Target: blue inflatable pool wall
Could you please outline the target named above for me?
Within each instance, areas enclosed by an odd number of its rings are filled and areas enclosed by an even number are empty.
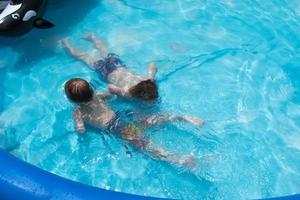
[[[13,156],[0,148],[0,200],[76,200],[99,200],[104,199],[123,200],[130,199],[132,200],[155,199],[159,200],[161,198],[156,198],[133,195],[110,191],[89,186],[63,178],[45,171],[27,163]],[[293,200],[300,199],[300,195],[296,195],[287,197],[273,198],[274,199]]]
[[[71,181],[45,171],[27,163],[11,155],[0,148],[0,199],[4,200],[67,200],[71,199],[78,200],[88,200],[111,199],[117,200],[134,199],[158,199],[160,198],[152,198],[132,195],[109,191],[85,185],[77,182]]]

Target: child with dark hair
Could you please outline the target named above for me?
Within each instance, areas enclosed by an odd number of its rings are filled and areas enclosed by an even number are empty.
[[[108,87],[111,93],[124,97],[132,97],[140,100],[147,101],[152,101],[158,99],[158,89],[157,85],[155,81],[155,75],[157,71],[156,65],[154,63],[150,63],[148,67],[148,75],[145,77],[140,76],[133,73],[128,70],[125,65],[115,53],[109,53],[106,47],[102,41],[96,38],[94,34],[88,34],[86,39],[94,43],[95,47],[100,50],[101,60],[93,59],[92,56],[86,53],[83,53],[77,50],[65,39],[63,42],[64,45],[70,54],[83,62],[92,69],[101,74],[103,78],[107,80],[109,84]]]
[[[160,124],[171,121],[182,121],[191,123],[197,126],[201,126],[204,122],[202,120],[194,117],[188,116],[155,115],[149,117],[139,118],[132,114],[130,115],[126,114],[124,119],[122,112],[115,112],[110,109],[107,104],[107,100],[113,95],[109,93],[95,93],[87,81],[79,78],[75,78],[66,82],[65,87],[65,91],[66,95],[71,102],[75,103],[78,107],[73,110],[73,115],[76,126],[76,130],[81,133],[85,133],[85,125],[89,125],[95,128],[101,129],[105,129],[126,141],[134,147],[142,151],[153,158],[170,162],[170,163],[184,165],[194,165],[194,158],[190,156],[185,156],[179,157],[170,155],[165,149],[155,147],[143,133],[148,128],[151,126]]]

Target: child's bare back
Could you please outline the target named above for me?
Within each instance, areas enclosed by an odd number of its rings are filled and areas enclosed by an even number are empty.
[[[73,113],[80,113],[82,120],[89,125],[93,126],[94,127],[102,129],[106,128],[110,121],[114,118],[115,114],[114,112],[109,109],[104,101],[105,101],[102,96],[104,94],[96,94],[90,102],[84,103],[80,105],[80,107],[75,109]]]

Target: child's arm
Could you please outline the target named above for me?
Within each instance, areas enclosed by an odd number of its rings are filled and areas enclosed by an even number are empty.
[[[155,63],[150,63],[148,66],[148,77],[153,80],[155,79],[155,76],[157,72],[157,68]]]
[[[96,34],[90,33],[88,33],[85,38],[89,40],[94,43],[95,47],[99,49],[102,57],[104,58],[107,57],[108,53],[108,50],[106,46],[102,40],[98,39],[95,35]]]
[[[109,84],[108,87],[109,91],[111,92],[109,93],[115,94],[119,96],[126,97],[130,97],[130,96],[127,92],[116,86],[112,84]]]
[[[80,133],[84,133],[86,131],[82,117],[82,114],[79,109],[75,109],[73,112],[73,117],[75,122],[76,128],[76,130]]]
[[[108,100],[112,98],[113,96],[114,95],[110,92],[97,92],[96,95],[97,97],[103,99],[104,100]]]
[[[76,49],[75,48],[75,47],[71,45],[67,39],[64,39],[62,42],[65,47],[71,55],[81,61],[86,64],[89,68],[94,69],[93,67],[93,63],[91,62],[92,60],[90,56],[86,53],[81,52]]]

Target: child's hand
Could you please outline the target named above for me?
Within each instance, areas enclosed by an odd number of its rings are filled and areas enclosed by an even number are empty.
[[[86,131],[84,127],[77,127],[77,132],[79,132],[81,134],[85,133],[85,131]]]
[[[153,62],[152,61],[149,65],[149,69],[153,70],[151,71],[157,72],[157,68],[155,63]]]
[[[75,109],[73,113],[74,118],[75,120],[76,126],[76,130],[80,133],[84,133],[86,131],[84,125],[82,118],[82,115],[80,111],[81,110]]]
[[[108,89],[111,94],[115,94],[116,92],[115,93],[116,88],[117,87],[111,84],[108,84]]]
[[[62,42],[65,47],[69,47],[70,45],[68,40],[67,39],[63,39]]]

